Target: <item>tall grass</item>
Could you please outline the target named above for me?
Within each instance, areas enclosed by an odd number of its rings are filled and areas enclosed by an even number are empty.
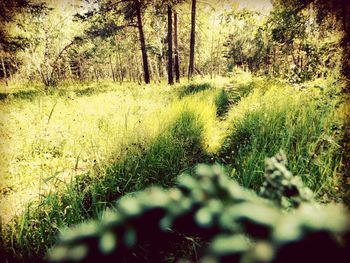
[[[317,88],[300,89],[281,83],[267,83],[267,88],[262,87],[255,89],[254,93],[244,99],[229,112],[226,137],[218,154],[220,161],[229,164],[233,169],[232,175],[236,177],[242,185],[255,189],[259,188],[263,179],[264,159],[281,149],[285,150],[289,158],[289,169],[296,175],[301,176],[306,184],[319,194],[335,194],[341,161],[340,156],[340,149],[338,143],[341,124],[337,110],[337,99],[330,99],[327,92],[322,92]],[[330,92],[335,87],[329,87]]]
[[[12,245],[19,255],[40,260],[46,249],[54,243],[58,229],[67,226],[80,222],[85,219],[96,216],[107,207],[111,206],[117,197],[134,191],[140,190],[149,185],[155,184],[165,186],[172,185],[178,173],[205,159],[205,148],[210,138],[210,129],[216,117],[215,97],[217,93],[214,89],[200,92],[194,96],[189,96],[180,100],[175,100],[170,103],[166,111],[160,110],[141,120],[142,126],[129,128],[124,127],[126,133],[124,141],[117,146],[104,163],[96,162],[86,174],[77,175],[71,179],[64,190],[52,191],[47,194],[40,200],[31,203],[23,214],[11,228],[6,230],[7,234],[2,235],[9,240],[4,240],[8,245],[10,239],[15,240]]]
[[[79,97],[76,92],[85,88],[80,87],[64,96],[53,94],[36,97],[31,101],[15,99],[9,99],[0,103],[1,128],[0,132],[1,176],[0,186],[5,194],[1,197],[0,206],[4,220],[8,220],[15,212],[19,213],[26,202],[53,189],[57,189],[61,183],[78,174],[86,173],[94,167],[103,165],[113,152],[124,152],[125,145],[136,137],[140,137],[143,130],[147,130],[146,138],[154,136],[156,128],[149,129],[146,127],[157,126],[158,119],[155,114],[167,106],[178,96],[165,86],[152,86],[145,88],[141,88],[137,85],[126,85],[117,89],[108,83],[93,88],[97,90],[110,88],[112,90],[102,93],[96,92],[90,96]]]
[[[47,248],[53,244],[59,229],[100,215],[105,208],[113,206],[113,202],[119,197],[155,184],[170,187],[178,174],[199,162],[221,162],[231,168],[231,174],[244,186],[257,189],[261,186],[265,157],[274,155],[280,148],[286,152],[289,160],[288,168],[296,175],[300,175],[307,184],[320,195],[333,193],[337,182],[340,164],[338,140],[340,122],[337,108],[338,98],[332,95],[336,88],[330,87],[323,90],[312,87],[301,89],[276,81],[237,79],[229,84],[221,78],[220,82],[171,87],[159,86],[142,87],[126,86],[120,89],[101,93],[83,89],[81,93],[74,91],[74,95],[67,98],[56,94],[37,98],[30,103],[15,99],[6,110],[7,118],[13,120],[8,126],[10,133],[23,120],[22,132],[13,132],[20,144],[13,154],[17,158],[21,149],[25,163],[40,161],[40,166],[23,168],[22,172],[16,175],[27,175],[16,180],[24,187],[32,180],[44,188],[41,198],[29,203],[26,210],[15,222],[2,229],[2,242],[6,251],[15,250],[15,255],[40,262]],[[70,175],[64,177],[61,171],[69,170]],[[45,170],[44,164],[50,165],[51,169]],[[41,177],[33,180],[34,175]]]

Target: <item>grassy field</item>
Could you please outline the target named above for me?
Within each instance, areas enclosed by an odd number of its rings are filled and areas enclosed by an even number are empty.
[[[264,159],[283,149],[290,160],[288,167],[296,175],[301,176],[305,183],[315,191],[319,199],[326,202],[336,199],[341,173],[341,150],[338,142],[341,137],[342,109],[338,95],[339,83],[328,81],[309,83],[303,87],[293,86],[284,82],[253,78],[248,75],[238,75],[231,79],[199,80],[193,83],[169,87],[164,84],[145,86],[130,84],[118,85],[106,82],[71,86],[65,85],[48,95],[35,90],[16,88],[13,95],[1,95],[1,174],[0,201],[2,225],[2,250],[9,254],[14,250],[17,256],[41,258],[47,249],[54,243],[59,229],[92,218],[99,217],[105,208],[113,206],[113,202],[119,197],[154,184],[165,186],[172,186],[177,175],[200,162],[218,162],[226,166],[232,177],[244,186],[258,190],[261,185],[264,168]]]
[[[138,135],[133,132],[139,133],[148,126],[147,118],[163,107],[166,107],[173,98],[168,88],[151,86],[146,89],[131,85],[113,89],[113,85],[108,83],[89,85],[79,89],[60,91],[51,95],[40,95],[29,98],[7,98],[1,102],[2,127],[1,131],[2,145],[1,149],[2,161],[2,169],[1,192],[6,195],[1,200],[0,206],[3,214],[9,216],[15,212],[19,212],[29,200],[58,187],[59,182],[69,180],[73,175],[85,173],[93,167],[103,165],[107,159],[111,157],[112,153],[118,155],[133,138]],[[153,136],[154,131],[148,130],[146,137]],[[85,90],[90,90],[90,94],[84,94]],[[13,207],[19,208],[14,212]]]

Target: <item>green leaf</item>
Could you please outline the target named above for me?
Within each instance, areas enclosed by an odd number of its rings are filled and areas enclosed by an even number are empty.
[[[112,233],[112,232],[108,232],[104,234],[100,240],[99,245],[100,249],[102,253],[107,254],[111,253],[116,248],[117,242],[115,234]]]

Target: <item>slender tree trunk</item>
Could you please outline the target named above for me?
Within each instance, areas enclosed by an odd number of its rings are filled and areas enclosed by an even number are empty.
[[[160,80],[161,79],[163,78],[162,64],[162,60],[161,55],[157,55],[157,66]]]
[[[196,17],[196,0],[192,0],[192,4],[191,21],[191,29],[190,48],[190,58],[188,72],[188,79],[189,79],[193,78],[194,70],[194,66],[195,40],[195,35]]]
[[[6,69],[3,57],[1,55],[1,61],[3,73],[3,75],[5,82],[6,86],[8,86],[7,75]]]
[[[214,66],[214,60],[215,62],[214,53],[214,38],[212,34],[211,43],[211,52],[210,50],[211,62],[210,76],[211,80],[213,78]]]
[[[96,68],[92,69],[94,70],[95,77],[97,82],[99,81],[99,78]]]
[[[69,78],[71,80],[73,80],[73,75],[70,62],[69,59],[66,63],[66,66],[68,70]]]
[[[110,54],[109,58],[110,60],[111,75],[112,75],[113,82],[117,82],[116,81],[115,75],[112,62],[112,58]]]
[[[147,55],[146,46],[143,28],[141,13],[141,4],[139,0],[137,0],[136,3],[137,21],[137,25],[139,33],[140,43],[142,55],[143,64],[144,78],[145,83],[148,84],[150,83],[150,78],[148,60]]]
[[[11,70],[11,67],[8,72],[9,73],[9,77],[10,81],[14,82],[13,81],[13,74]],[[6,81],[7,86],[8,84],[8,82]]]
[[[175,74],[176,82],[179,83],[180,83],[180,68],[179,57],[178,40],[178,16],[176,11],[174,11],[174,36],[175,54]]]
[[[273,74],[274,76],[278,75],[276,73],[276,48],[274,45],[273,50],[273,60],[272,64],[273,68]]]
[[[155,54],[153,61],[153,66],[155,75],[152,76],[155,76],[157,84],[158,83],[160,83],[160,75],[158,67],[158,58]]]
[[[78,60],[78,76],[80,81],[83,81],[83,76],[84,78],[83,73],[82,65],[81,61],[81,58],[79,55]]]
[[[172,8],[170,4],[168,4],[167,9],[168,9],[167,14],[168,12],[168,83],[169,85],[173,85],[174,84],[173,67],[173,47],[172,28]]]
[[[217,40],[217,44],[216,57],[216,69],[218,70],[215,70],[215,76],[218,75],[220,76],[221,74],[221,63],[220,56],[222,53],[221,47],[222,45],[220,42],[221,29],[219,32],[219,36]]]
[[[115,62],[115,76],[121,84],[123,78],[122,75],[122,65],[120,55],[120,42],[116,34],[114,37],[116,45],[115,46],[115,55],[116,53]]]
[[[270,49],[268,48],[266,52],[265,59],[265,74],[268,75],[269,75],[269,57]]]

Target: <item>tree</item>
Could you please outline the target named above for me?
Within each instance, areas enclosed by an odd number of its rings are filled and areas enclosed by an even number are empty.
[[[23,57],[25,63],[28,68],[27,71],[30,75],[36,74],[44,85],[47,88],[55,86],[59,80],[67,78],[64,73],[67,67],[66,59],[69,50],[82,41],[82,39],[79,35],[81,31],[81,24],[78,24],[73,21],[73,15],[76,11],[75,8],[68,4],[64,4],[52,3],[45,11],[40,14],[23,16],[19,20],[25,30],[22,30],[21,34],[28,39],[29,43],[25,50]]]
[[[174,36],[175,60],[175,74],[176,82],[179,83],[180,81],[180,71],[179,54],[178,37],[178,15],[176,11],[174,11]]]
[[[141,11],[142,4],[141,4],[140,0],[133,0],[136,12],[137,22],[137,26],[139,33],[140,44],[141,48],[143,64],[144,78],[145,83],[148,84],[150,83],[150,77],[148,60],[146,48],[146,44],[143,27]]]
[[[28,44],[28,39],[21,37],[12,35],[9,31],[9,27],[17,22],[16,18],[19,14],[23,15],[30,14],[35,15],[39,15],[47,9],[45,3],[34,3],[29,0],[8,0],[4,1],[0,1],[0,25],[1,23],[0,32],[0,59],[1,57],[0,78],[4,78],[7,85],[7,79],[9,75],[12,75],[11,71],[16,71],[18,62],[17,53],[25,48]]]
[[[118,32],[127,28],[137,28],[138,32],[142,59],[143,73],[144,80],[146,84],[150,84],[150,74],[145,35],[144,31],[143,18],[142,18],[144,10],[152,3],[152,1],[136,0],[122,0],[118,1],[114,0],[106,0],[102,1],[96,1],[97,8],[92,11],[88,11],[83,15],[77,15],[78,19],[92,23],[90,27],[87,31],[87,33],[91,38],[98,37],[107,38],[116,35]],[[120,16],[124,16],[124,21],[120,21]],[[123,25],[119,23],[124,22]]]
[[[173,28],[172,21],[172,7],[169,3],[167,6],[168,22],[168,83],[169,85],[173,85],[174,84],[173,67],[173,36],[172,38],[173,34],[172,26]]]
[[[195,39],[196,21],[196,0],[192,0],[191,23],[191,29],[190,48],[190,56],[188,72],[188,79],[189,79],[193,78],[194,70],[194,64],[195,46]]]
[[[174,27],[174,34],[175,56],[175,65],[176,81],[179,82],[180,80],[179,58],[178,45],[178,41],[177,14],[176,9],[174,12],[174,7],[179,4],[183,2],[183,0],[170,0],[166,1],[157,1],[155,4],[156,9],[161,10],[166,7],[167,13],[167,43],[168,49],[167,47],[168,63],[168,84],[173,86],[174,82],[174,73],[173,50],[173,25]],[[173,13],[174,15],[174,26],[173,23]]]

